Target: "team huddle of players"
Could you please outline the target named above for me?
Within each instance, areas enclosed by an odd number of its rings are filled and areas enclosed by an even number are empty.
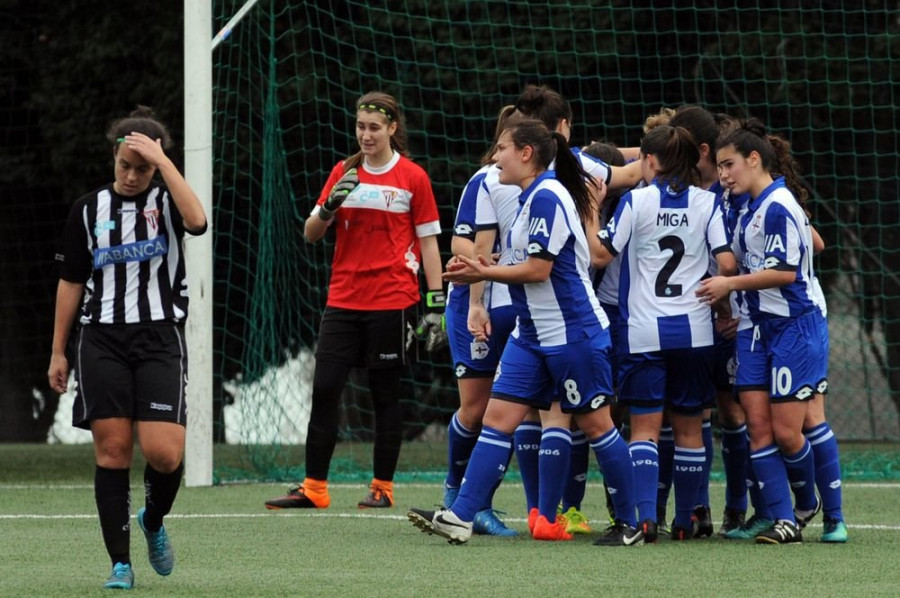
[[[822,542],[846,542],[837,441],[826,420],[828,337],[825,300],[813,269],[813,255],[825,247],[804,210],[807,193],[785,140],[767,133],[762,122],[717,116],[696,105],[663,110],[647,119],[640,148],[619,148],[604,142],[570,150],[571,108],[557,92],[532,85],[498,117],[496,140],[461,196],[445,278],[451,283],[444,313],[461,403],[448,428],[448,470],[441,510],[410,509],[408,516],[413,525],[455,543],[467,542],[472,534],[517,535],[492,510],[492,496],[515,452],[525,491],[529,531],[536,540],[571,540],[572,534],[592,531],[580,509],[592,451],[603,473],[611,524],[594,544],[626,546],[654,542],[663,534],[680,541],[714,534],[708,487],[713,454],[712,409],[716,407],[727,487],[720,537],[776,544],[802,542],[801,530],[823,510]],[[665,510],[674,488],[674,517],[669,522]]]

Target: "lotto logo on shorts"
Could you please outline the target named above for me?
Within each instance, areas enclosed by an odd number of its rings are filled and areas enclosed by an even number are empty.
[[[169,412],[173,411],[173,406],[168,404],[163,404],[152,402],[150,404],[150,409],[162,411],[169,411]]]

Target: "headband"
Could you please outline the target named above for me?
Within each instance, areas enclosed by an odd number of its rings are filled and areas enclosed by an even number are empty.
[[[376,111],[381,113],[387,117],[391,121],[396,121],[396,116],[394,111],[387,107],[380,104],[373,103],[362,103],[358,105],[357,110],[365,110]]]

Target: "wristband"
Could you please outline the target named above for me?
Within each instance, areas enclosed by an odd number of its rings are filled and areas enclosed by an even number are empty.
[[[446,299],[443,290],[433,290],[426,293],[425,304],[426,309],[432,311],[438,311],[443,310],[446,306]]]
[[[318,215],[320,219],[327,222],[331,221],[334,216],[334,212],[327,209],[323,205],[319,207]]]

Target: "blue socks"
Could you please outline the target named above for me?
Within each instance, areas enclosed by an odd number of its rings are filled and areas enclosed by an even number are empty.
[[[758,482],[759,494],[761,502],[768,510],[769,518],[775,521],[784,520],[795,522],[785,463],[777,446],[773,444],[753,452],[750,455],[753,471]]]
[[[815,484],[815,464],[812,449],[809,441],[805,439],[804,446],[794,455],[783,455],[789,482],[795,497],[796,509],[805,511],[814,509],[816,505]]]
[[[562,501],[562,509],[564,513],[571,507],[580,510],[585,491],[586,483],[590,460],[590,449],[588,441],[585,435],[581,430],[572,432],[572,440],[570,466]]]
[[[515,451],[526,498],[526,514],[533,508],[537,508],[539,500],[539,485],[538,458],[542,436],[541,424],[537,422],[524,422],[516,428],[514,435],[515,443]]]
[[[743,425],[737,428],[722,428],[722,458],[726,479],[725,508],[746,512],[748,506],[746,478],[748,474],[749,460],[749,440],[747,436],[747,426]]]
[[[551,523],[555,522],[557,511],[566,483],[570,466],[572,441],[569,429],[550,427],[543,430],[542,434],[539,457],[539,499],[538,503],[539,513],[545,517]]]
[[[457,412],[453,416],[448,427],[448,471],[445,483],[447,487],[458,488],[461,484],[470,456],[478,438],[478,433],[464,427],[459,421]]]
[[[628,445],[633,465],[635,500],[637,508],[637,520],[642,521],[649,519],[656,522],[657,514],[657,488],[660,476],[660,459],[656,445],[649,441],[635,441]],[[606,476],[606,470],[601,466]]]
[[[615,427],[610,431],[591,441],[590,445],[593,450],[599,465],[603,473],[606,486],[612,497],[616,518],[636,528],[637,522],[635,515],[635,472],[628,446]],[[655,486],[653,495],[655,499]]]
[[[452,507],[452,512],[464,521],[469,522],[474,520],[475,513],[480,510],[498,481],[504,476],[514,437],[484,425],[472,452],[458,496]]]
[[[838,444],[829,423],[825,422],[809,430],[804,430],[804,434],[810,443],[814,455],[816,484],[823,503],[823,515],[827,518],[843,520],[842,507],[842,483]]]
[[[704,447],[705,467],[703,476],[694,507],[700,505],[706,506],[710,506],[709,490],[709,479],[714,457],[714,445],[711,421],[708,419],[702,419],[702,435]]]
[[[658,454],[658,475],[656,504],[660,510],[665,510],[669,498],[673,480],[673,460],[675,447],[673,431],[671,425],[666,424],[661,427],[659,438],[659,443],[657,448]],[[656,521],[656,514],[655,510],[652,519]],[[643,517],[638,519],[642,521],[647,518]]]
[[[688,448],[675,446],[674,455],[675,516],[673,525],[686,529],[690,529],[692,524],[691,519],[693,508],[699,504],[706,504],[699,501],[702,491],[701,487],[705,480],[708,484],[708,472],[706,468],[707,453],[705,447],[697,448]]]

